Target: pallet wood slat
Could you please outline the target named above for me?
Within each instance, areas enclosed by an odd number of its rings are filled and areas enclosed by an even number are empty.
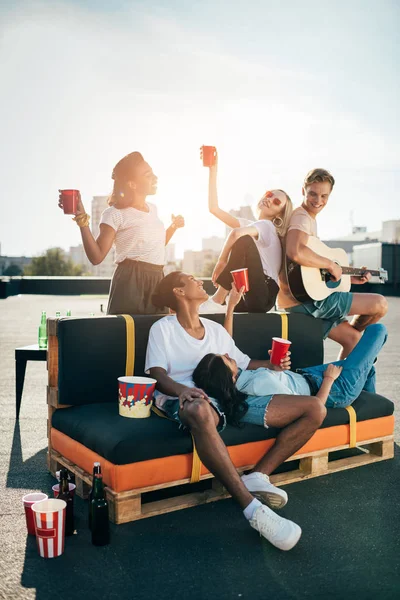
[[[201,492],[196,492],[178,495],[174,497],[150,502],[142,504],[142,498],[148,492],[189,483],[190,478],[166,484],[161,484],[123,492],[116,492],[109,488],[105,487],[107,499],[109,503],[109,515],[112,522],[120,524],[199,505],[231,497],[227,491],[219,481],[214,478],[212,482],[212,488]],[[275,474],[269,478],[274,485],[286,485],[296,482],[341,471],[360,466],[386,460],[394,456],[394,436],[386,436],[380,440],[374,438],[371,443],[368,439],[360,450],[366,450],[363,454],[329,461],[330,456],[343,449],[343,445],[321,451],[311,453],[307,456],[302,456],[299,467],[287,472]],[[91,476],[81,468],[62,456],[57,452],[52,450],[49,456],[53,474],[59,465],[63,465],[75,474],[77,488],[76,493],[83,498],[87,498],[91,483]],[[201,476],[201,480],[214,477],[210,474]],[[299,456],[293,456],[285,462],[297,460]],[[241,472],[250,469],[253,465],[237,470]]]

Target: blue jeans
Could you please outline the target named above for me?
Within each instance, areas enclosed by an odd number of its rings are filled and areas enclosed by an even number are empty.
[[[343,367],[341,374],[334,382],[326,402],[326,407],[345,407],[351,405],[354,400],[359,396],[362,390],[370,392],[375,392],[375,384],[376,380],[375,369],[373,364],[379,352],[387,340],[387,331],[385,326],[377,323],[368,326],[360,340],[353,350],[345,360],[333,362],[333,364]],[[301,373],[306,373],[313,383],[315,387],[320,387],[323,380],[323,374],[329,364],[330,363],[297,370]]]

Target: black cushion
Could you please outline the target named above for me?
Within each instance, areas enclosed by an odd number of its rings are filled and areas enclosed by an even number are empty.
[[[77,441],[114,464],[121,465],[174,455],[192,453],[192,441],[188,431],[179,428],[178,424],[153,414],[148,419],[132,419],[119,416],[117,402],[108,403],[91,404],[56,410],[52,418],[52,426],[66,435]],[[363,392],[353,404],[359,421],[392,415],[394,407],[393,402],[379,395]],[[240,428],[229,426],[222,432],[221,436],[227,446],[273,438],[280,431],[274,428],[266,429],[260,426],[247,424]],[[349,416],[347,410],[341,409],[329,409],[322,428],[349,423]]]
[[[122,316],[90,317],[89,318],[61,319],[58,324],[59,360],[58,391],[60,403],[74,405],[106,403],[117,397],[118,387],[117,378],[125,373],[126,351],[126,330],[125,321]],[[281,318],[278,313],[250,314],[235,314],[234,321],[234,339],[240,349],[254,359],[267,359],[272,336],[281,336]],[[292,342],[292,369],[319,364],[323,361],[322,321],[302,314],[288,315],[289,329],[288,337]],[[150,315],[134,315],[135,327],[135,375],[143,375],[149,329],[155,321],[163,317]],[[224,315],[204,315],[205,317],[223,324]]]

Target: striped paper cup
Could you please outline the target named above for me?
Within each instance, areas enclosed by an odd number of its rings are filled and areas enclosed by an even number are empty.
[[[153,400],[153,395],[155,388],[156,380],[148,377],[126,376],[118,377],[119,389],[119,415],[132,418],[146,418],[150,416],[151,407]]]
[[[48,558],[58,557],[63,553],[64,549],[65,530],[66,502],[58,499],[51,499],[36,503],[31,507],[34,514],[34,518],[38,551],[41,557]]]

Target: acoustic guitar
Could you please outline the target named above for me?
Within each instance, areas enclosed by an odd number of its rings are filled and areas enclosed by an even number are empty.
[[[331,294],[335,292],[346,292],[350,291],[351,283],[351,276],[362,276],[368,271],[373,276],[379,277],[381,282],[387,281],[388,275],[384,269],[374,270],[350,267],[347,254],[342,248],[330,248],[314,236],[310,236],[307,245],[312,250],[318,254],[327,258],[337,263],[342,269],[342,278],[338,281],[333,281],[330,274],[326,269],[322,269],[302,266],[292,261],[287,257],[285,262],[288,285],[293,296],[301,303],[316,300],[323,300]]]

